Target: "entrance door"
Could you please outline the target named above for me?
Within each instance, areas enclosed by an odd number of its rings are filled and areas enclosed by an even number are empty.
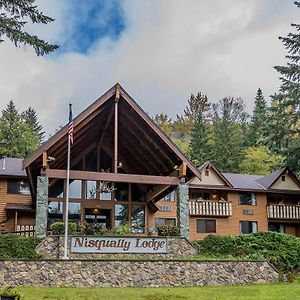
[[[110,228],[111,226],[111,210],[109,209],[92,209],[86,208],[85,211],[85,221],[89,223],[94,223],[103,224],[106,228]]]

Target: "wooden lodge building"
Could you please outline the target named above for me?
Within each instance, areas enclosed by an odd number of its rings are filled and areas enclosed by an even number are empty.
[[[74,142],[71,149],[71,162],[68,219],[78,223],[100,223],[109,228],[124,224],[130,224],[132,233],[147,234],[147,230],[166,224],[178,225],[181,236],[194,240],[203,238],[208,234],[227,235],[271,230],[300,236],[300,182],[287,167],[266,176],[222,173],[209,161],[198,168],[185,156],[118,83],[74,119]],[[66,125],[21,163],[20,159],[3,158],[0,162],[0,232],[31,230],[35,225],[36,235],[42,237],[46,235],[52,222],[64,219],[67,179],[67,153],[68,125]]]

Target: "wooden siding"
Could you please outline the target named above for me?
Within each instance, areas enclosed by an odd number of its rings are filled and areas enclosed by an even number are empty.
[[[148,225],[146,226],[154,228],[155,226],[155,219],[158,218],[175,218],[176,220],[176,212],[177,204],[176,202],[166,201],[159,201],[156,203],[158,207],[168,206],[171,207],[171,211],[166,211],[160,210],[154,213],[149,210],[148,211]]]
[[[212,219],[216,220],[216,233],[214,234],[221,235],[240,235],[240,228],[239,221],[257,221],[258,231],[268,231],[268,224],[266,210],[266,195],[262,193],[256,195],[256,199],[257,205],[254,206],[250,205],[239,205],[238,201],[239,199],[239,194],[236,192],[232,192],[228,194],[228,199],[232,204],[232,217],[199,217],[190,216],[190,240],[197,240],[202,239],[209,234],[207,233],[197,233],[197,219]],[[245,209],[252,209],[253,215],[245,215],[244,212]]]
[[[7,214],[4,208],[7,203],[14,203],[31,204],[32,200],[30,195],[26,195],[10,194],[7,193],[7,180],[5,179],[0,179],[0,232],[14,231],[15,222],[14,220],[14,216],[15,218],[14,212],[10,212]],[[35,222],[34,217],[28,215],[28,213],[23,213],[19,212],[18,214],[18,218],[20,222],[25,222],[21,224],[34,224]],[[8,222],[5,222],[7,218],[8,218]]]

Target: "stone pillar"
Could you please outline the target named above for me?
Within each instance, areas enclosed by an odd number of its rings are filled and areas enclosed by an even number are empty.
[[[48,177],[44,176],[38,176],[37,178],[36,209],[36,221],[35,225],[36,231],[36,236],[42,238],[46,237],[47,230],[48,208]]]
[[[177,188],[177,226],[179,227],[180,231],[180,236],[189,239],[189,201],[188,203],[189,195],[189,186],[185,184],[179,184]]]

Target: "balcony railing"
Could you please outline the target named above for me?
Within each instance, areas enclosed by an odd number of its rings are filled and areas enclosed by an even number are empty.
[[[285,219],[296,220],[300,220],[300,206],[296,205],[269,205],[271,206],[267,206],[267,214],[269,219]]]
[[[189,207],[190,215],[207,216],[209,216],[228,217],[232,215],[232,203],[228,202],[222,202],[202,201],[190,200],[189,203]]]

